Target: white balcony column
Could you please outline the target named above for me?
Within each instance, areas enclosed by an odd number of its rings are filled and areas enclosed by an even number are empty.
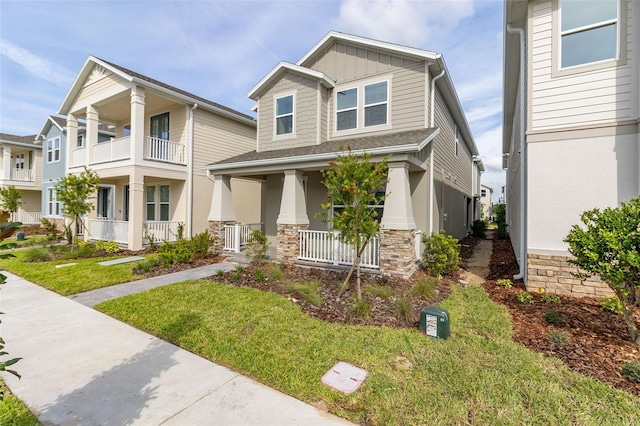
[[[130,100],[131,109],[130,136],[130,157],[134,162],[134,164],[140,164],[144,157],[145,135],[145,89],[139,86],[135,86],[131,89]]]
[[[69,167],[73,166],[73,152],[77,145],[78,131],[78,123],[77,119],[73,114],[69,114],[67,118],[67,142],[65,147],[66,151],[66,171],[68,173]],[[46,156],[46,151],[42,154]],[[47,147],[43,147],[45,151]]]
[[[129,207],[128,230],[128,250],[141,250],[143,247],[143,229],[146,218],[145,194],[144,175],[139,172],[135,171],[129,175]]]
[[[89,167],[92,163],[93,157],[92,153],[93,147],[98,143],[98,129],[99,115],[97,109],[92,105],[87,106],[86,117],[86,133],[85,142],[86,160],[85,164]],[[70,150],[77,142],[77,132],[76,135],[76,139],[71,139],[68,135],[67,140],[67,148]]]
[[[214,181],[214,185],[210,212],[208,217],[208,221],[227,222],[236,221],[236,218],[233,206],[230,180],[230,176],[226,175],[216,175],[213,177]]]
[[[412,205],[409,176],[409,165],[404,162],[393,162],[388,164],[389,170],[389,180],[387,184],[383,215],[380,223],[383,229],[404,230],[412,230],[416,228]]]
[[[276,224],[308,225],[309,221],[306,208],[302,171],[296,170],[284,170],[284,182],[280,210],[279,215]]]
[[[10,180],[11,178],[12,161],[11,160],[12,153],[10,145],[4,144],[3,148],[2,171],[2,179],[6,180]]]

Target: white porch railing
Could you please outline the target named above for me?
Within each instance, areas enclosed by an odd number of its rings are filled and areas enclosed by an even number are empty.
[[[130,158],[130,136],[114,139],[96,144],[92,146],[92,164],[126,159]]]
[[[147,221],[143,224],[147,231],[143,230],[143,235],[144,243],[148,244],[150,242],[145,237],[146,234],[154,236],[156,242],[168,241],[173,242],[177,241],[178,231],[178,227],[184,222],[178,221]]]
[[[71,165],[72,167],[85,165],[86,161],[86,148],[82,147],[80,147],[72,150]]]
[[[20,222],[24,225],[31,225],[40,224],[41,212],[12,212],[11,215],[11,221],[16,222]]]
[[[108,218],[97,218],[89,220],[89,230],[91,238],[98,240],[111,241],[115,241],[119,243],[126,244],[128,243],[128,222],[115,220]]]
[[[35,180],[35,174],[32,169],[12,168],[11,171],[11,180],[18,181],[25,181],[30,182]]]
[[[154,137],[147,137],[146,140],[144,153],[145,159],[180,164],[186,164],[185,145],[178,143]]]
[[[224,250],[236,252],[240,252],[241,248],[246,245],[249,240],[252,231],[256,229],[261,230],[261,223],[253,224],[247,224],[225,225],[224,228]]]
[[[336,265],[351,265],[355,262],[356,256],[356,252],[352,245],[340,241],[336,233],[325,231],[319,231],[305,230],[299,232],[299,255],[297,259],[322,263],[330,263]],[[379,269],[379,249],[380,247],[379,236],[375,236],[368,243],[361,257],[360,265],[366,268]]]

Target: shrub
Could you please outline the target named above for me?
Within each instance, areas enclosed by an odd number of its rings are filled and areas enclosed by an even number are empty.
[[[498,279],[496,282],[496,284],[503,287],[507,289],[512,288],[512,281],[509,279]]]
[[[565,319],[564,315],[563,315],[556,311],[552,310],[548,310],[544,312],[543,317],[548,323],[556,325],[564,323]]]
[[[30,263],[31,262],[39,262],[51,260],[54,256],[52,250],[48,247],[39,246],[41,247],[33,247],[26,250],[23,258],[24,262]]]
[[[94,245],[92,242],[79,239],[76,238],[74,244],[76,248],[81,249],[85,247],[94,247]]]
[[[84,245],[84,246],[73,251],[64,252],[56,258],[63,260],[68,260],[75,259],[86,258],[90,257],[94,255],[96,248],[92,245]]]
[[[215,274],[217,277],[221,277],[224,276],[225,272],[223,269],[218,269]]]
[[[546,303],[551,303],[560,304],[561,300],[559,296],[555,294],[547,293],[543,293],[540,297],[541,301],[545,302]]]
[[[508,236],[506,221],[506,208],[505,204],[498,204],[493,207],[493,211],[498,228],[498,238],[503,239],[507,238]]]
[[[308,283],[293,283],[288,286],[288,290],[292,293],[297,297],[304,301],[312,304],[315,306],[321,306],[323,302],[322,298],[320,294],[319,289],[320,284],[319,280],[315,280]]]
[[[601,308],[606,311],[612,312],[621,316],[622,312],[622,308],[620,300],[617,296],[610,296],[605,298],[601,302]]]
[[[411,321],[412,314],[411,305],[410,301],[404,298],[400,298],[395,302],[394,307],[395,312],[397,317],[408,322]]]
[[[150,232],[148,226],[144,224],[143,231],[143,235],[144,239],[148,242],[149,248],[152,252],[156,251],[157,245],[157,240],[154,234]]]
[[[42,218],[41,221],[42,226],[44,227],[47,232],[48,236],[48,239],[52,241],[56,241],[59,239],[59,235],[57,227],[55,223],[51,221],[46,218]]]
[[[95,246],[96,250],[101,251],[103,251],[107,253],[112,254],[116,253],[120,251],[120,247],[118,243],[114,241],[109,242],[107,241],[98,241]]]
[[[423,243],[425,247],[423,252],[422,261],[424,267],[429,274],[433,276],[440,276],[453,273],[457,270],[459,261],[459,248],[457,240],[441,231],[440,233],[435,233],[429,236],[423,236]]]
[[[391,290],[388,286],[377,284],[372,284],[365,288],[364,292],[370,294],[372,294],[378,297],[383,298],[389,298],[391,295]]]
[[[266,278],[264,272],[260,269],[256,269],[254,273],[254,277],[257,282],[264,282]]]
[[[206,257],[209,253],[209,249],[214,244],[215,238],[210,234],[208,230],[206,230],[201,233],[197,234],[189,240],[189,244],[190,248],[193,253],[193,258],[198,257],[202,258]],[[178,240],[175,245],[179,245],[184,240]]]
[[[358,299],[353,303],[352,308],[353,312],[358,316],[364,318],[369,318],[371,311],[371,307],[370,303],[366,300],[362,299]]]
[[[234,280],[239,281],[242,276],[244,269],[241,265],[238,265],[235,270],[232,276]]]
[[[247,247],[247,254],[251,260],[251,262],[261,264],[266,261],[266,255],[269,245],[268,238],[262,234],[261,230],[255,229],[251,233]]]
[[[621,370],[622,375],[628,380],[632,382],[640,383],[640,363],[633,361],[624,365]]]
[[[532,294],[525,291],[523,291],[519,293],[518,292],[517,299],[520,303],[527,304],[533,304],[534,300]]]
[[[482,220],[474,220],[471,226],[472,235],[475,237],[481,238],[485,238],[486,237],[487,225],[486,221]]]
[[[415,296],[422,296],[426,297],[430,299],[434,297],[436,292],[436,287],[438,283],[436,279],[430,278],[419,278],[410,289],[410,293]]]
[[[571,339],[571,335],[567,332],[563,330],[552,330],[552,331],[548,333],[547,338],[554,343],[559,346],[563,346],[569,343]]]
[[[137,268],[140,272],[145,273],[145,274],[150,272],[151,270],[159,265],[159,263],[158,259],[154,258],[148,258],[147,260],[141,261],[137,264]]]
[[[165,241],[158,249],[160,259],[164,267],[168,267],[172,264],[177,263],[189,263],[192,258],[192,247],[189,241],[185,240],[180,240],[173,244]]]
[[[275,280],[275,281],[284,279],[285,275],[283,270],[282,269],[281,265],[277,264],[275,264],[271,266],[271,267],[268,275],[270,280]]]

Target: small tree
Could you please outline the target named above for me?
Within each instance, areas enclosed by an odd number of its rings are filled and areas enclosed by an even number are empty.
[[[573,225],[565,240],[569,245],[569,252],[576,258],[569,261],[578,266],[582,271],[574,275],[582,279],[598,275],[615,293],[621,303],[623,315],[632,339],[636,344],[640,346],[640,334],[633,318],[633,311],[640,303],[640,198],[635,198],[617,208],[607,208],[601,211],[597,208],[583,213],[580,218],[584,226]]]
[[[321,215],[326,223],[330,223],[332,228],[339,232],[339,238],[343,241],[352,245],[356,252],[356,259],[341,289],[343,292],[355,268],[357,278],[356,282],[357,298],[361,301],[361,293],[360,260],[364,249],[372,237],[379,233],[379,225],[376,208],[384,199],[385,195],[379,195],[379,191],[384,191],[388,180],[388,167],[385,159],[377,163],[371,163],[370,154],[365,153],[361,156],[354,155],[349,146],[347,155],[337,157],[335,161],[329,162],[330,167],[322,172],[324,179],[323,183],[326,187],[328,192],[326,202],[320,206],[324,211]],[[334,206],[340,206],[338,211],[332,213]]]
[[[22,202],[22,192],[16,188],[12,185],[0,188],[0,203],[2,208],[12,213],[17,211],[23,203]]]
[[[62,203],[62,212],[70,221],[65,230],[65,233],[71,232],[71,226],[80,225],[80,220],[81,216],[90,213],[95,207],[93,201],[100,179],[97,173],[85,167],[84,171],[77,175],[73,174],[66,175],[57,182],[54,188],[57,195],[57,200]],[[74,247],[72,238],[71,245],[72,252]]]

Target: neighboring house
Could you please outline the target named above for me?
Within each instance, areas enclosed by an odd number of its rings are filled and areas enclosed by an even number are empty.
[[[480,201],[482,213],[482,217],[486,220],[490,220],[493,214],[492,207],[492,201],[493,189],[485,185],[481,185]]]
[[[42,157],[41,148],[34,143],[36,135],[28,136],[19,136],[0,133],[0,147],[2,151],[2,161],[0,171],[0,187],[13,186],[22,192],[22,204],[18,211],[13,214],[12,220],[26,224],[38,224],[40,220],[40,203],[42,179]]]
[[[175,240],[179,228],[183,226],[185,237],[208,229],[207,216],[211,207],[212,182],[200,166],[248,151],[255,146],[256,123],[252,117],[106,61],[89,56],[57,112],[66,116],[66,141],[77,141],[82,133],[86,136],[82,147],[75,143],[65,153],[66,173],[80,173],[85,166],[97,172],[101,178],[95,209],[85,220],[88,231],[84,238],[116,241],[136,250],[142,248],[146,237],[162,240]],[[258,221],[260,208],[260,185],[252,182],[234,180],[234,187],[237,191],[236,202],[240,217],[247,221]],[[115,138],[102,141],[99,124],[113,128]],[[85,129],[79,131],[80,118],[84,121]]]
[[[41,208],[42,216],[56,223],[61,230],[64,222],[61,203],[56,198],[54,187],[59,179],[65,176],[67,172],[67,153],[69,149],[84,148],[87,140],[86,123],[81,120],[78,121],[78,128],[76,141],[69,146],[67,142],[67,119],[55,116],[48,116],[36,139],[36,143],[40,144],[44,152],[42,172],[42,187]],[[115,135],[114,129],[110,129],[105,125],[99,122],[98,129],[98,144],[110,141]],[[82,233],[82,229],[77,230]]]
[[[249,97],[257,102],[258,130],[255,151],[210,164],[206,168],[216,182],[211,213],[211,230],[226,247],[232,247],[228,230],[241,221],[229,202],[234,191],[228,184],[232,178],[252,179],[263,182],[265,197],[261,219],[266,236],[277,249],[278,260],[286,263],[311,262],[315,264],[349,264],[353,260],[352,251],[335,241],[319,216],[319,205],[327,197],[320,172],[349,146],[354,153],[369,152],[375,162],[388,155],[389,177],[384,205],[380,210],[381,231],[379,237],[371,243],[362,265],[384,273],[407,277],[415,270],[420,250],[420,235],[443,230],[457,238],[466,236],[473,220],[479,216],[480,173],[483,169],[478,152],[442,56],[428,51],[331,31],[296,64],[281,62],[250,91]]]
[[[639,118],[640,86],[640,2],[623,0],[578,2],[564,0],[524,1],[507,0],[505,11],[505,37],[503,149],[507,176],[506,197],[510,237],[520,266],[520,276],[529,288],[564,294],[598,296],[611,293],[604,284],[588,280],[583,283],[570,275],[576,268],[568,262],[568,245],[563,242],[573,224],[579,224],[581,212],[595,208],[613,207],[640,194],[640,143]]]

